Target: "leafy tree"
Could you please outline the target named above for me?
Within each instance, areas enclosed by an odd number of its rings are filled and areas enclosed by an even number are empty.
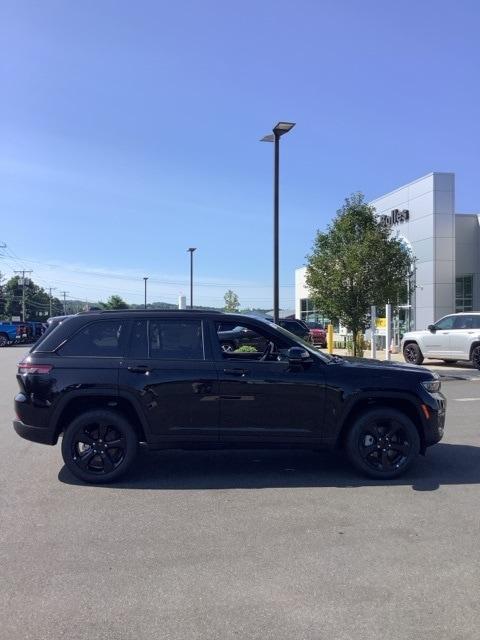
[[[25,305],[25,320],[36,321],[44,321],[50,316],[50,298],[48,293],[31,279],[25,279],[24,289]],[[8,318],[15,316],[22,317],[22,308],[23,286],[20,276],[14,276],[8,280],[3,289],[3,293],[5,301],[4,315]],[[64,312],[62,304],[58,298],[52,298],[52,315],[60,315]]]
[[[225,305],[224,310],[227,312],[238,312],[240,305],[238,295],[231,290],[228,290],[224,296]]]
[[[101,303],[104,308],[113,310],[118,309],[128,309],[129,305],[118,295],[112,295],[107,301],[106,303]]]
[[[403,292],[410,269],[412,257],[399,240],[391,236],[389,227],[385,226],[376,218],[374,208],[364,202],[364,197],[360,192],[349,197],[325,232],[317,232],[311,254],[307,258],[306,282],[315,305],[326,315],[340,320],[354,336],[353,346],[355,356],[357,352],[357,343],[355,339],[359,331],[364,331],[367,324],[371,305],[380,305],[386,302],[396,302]]]

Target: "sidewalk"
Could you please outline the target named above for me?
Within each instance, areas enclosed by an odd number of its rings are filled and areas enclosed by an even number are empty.
[[[468,362],[459,362],[456,364],[446,364],[441,360],[427,359],[421,366],[438,373],[444,378],[453,379],[468,379],[466,380],[477,379],[480,381],[480,372]],[[393,362],[405,363],[402,353],[390,353],[390,360]],[[385,351],[377,349],[376,360],[385,361],[387,355]],[[348,355],[346,349],[334,349],[333,353],[343,357]],[[363,357],[370,359],[371,355],[370,349],[364,351]],[[327,349],[318,349],[323,352],[327,352]]]

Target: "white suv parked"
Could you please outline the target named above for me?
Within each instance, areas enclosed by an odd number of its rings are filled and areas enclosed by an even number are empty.
[[[406,362],[413,364],[421,364],[425,358],[441,359],[448,363],[453,363],[459,360],[466,361],[471,361],[476,368],[480,369],[480,312],[478,313],[459,313],[446,316],[428,327],[426,331],[415,331],[406,333],[402,340],[402,351]]]

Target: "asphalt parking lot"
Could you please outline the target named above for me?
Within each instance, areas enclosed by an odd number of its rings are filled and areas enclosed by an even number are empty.
[[[478,640],[480,633],[480,427],[477,414],[480,403],[480,377],[448,378],[442,386],[449,403],[445,440],[431,449],[402,479],[384,484],[357,476],[341,456],[306,452],[142,452],[133,470],[118,484],[100,487],[80,485],[63,466],[59,449],[21,441],[12,429],[12,399],[16,391],[15,365],[24,351],[23,347],[0,349],[0,427],[2,431],[0,559],[0,637],[4,639],[58,640],[228,639],[351,640],[434,638],[438,640]]]

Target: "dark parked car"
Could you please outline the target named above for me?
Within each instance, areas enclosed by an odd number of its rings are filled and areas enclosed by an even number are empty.
[[[115,480],[132,464],[140,441],[155,449],[171,448],[268,447],[344,449],[354,467],[373,478],[394,478],[406,470],[419,454],[442,438],[445,418],[445,401],[438,376],[420,367],[375,361],[342,359],[323,354],[279,327],[250,317],[209,312],[151,310],[88,312],[65,318],[37,344],[19,365],[17,377],[20,391],[15,398],[15,431],[27,440],[54,445],[61,434],[64,464],[81,480],[98,483]],[[230,324],[240,325],[255,336],[259,346],[247,352],[224,352],[221,347],[221,330]]]
[[[229,322],[222,322],[217,325],[217,333],[221,347],[224,352],[233,352],[243,346],[253,347],[262,350],[265,346],[265,339],[249,329],[245,327],[241,326],[237,323]]]
[[[303,340],[310,341],[310,331],[307,325],[303,321],[295,319],[279,319],[278,325],[295,335],[303,339]]]

